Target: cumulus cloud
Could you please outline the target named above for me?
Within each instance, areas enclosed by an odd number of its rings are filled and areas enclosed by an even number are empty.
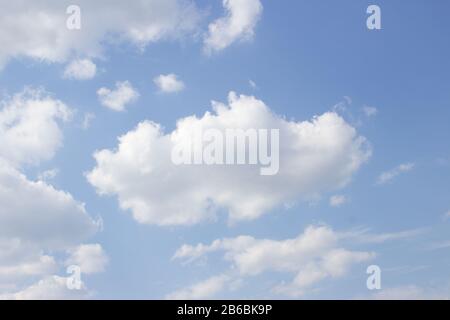
[[[382,173],[380,175],[377,180],[377,184],[381,185],[387,183],[391,181],[398,176],[403,173],[406,173],[414,169],[415,164],[413,163],[403,163],[405,164],[401,164],[393,169]]]
[[[89,244],[87,245],[81,245],[71,250],[70,251],[70,256],[66,261],[66,265],[76,265],[80,267],[82,273],[89,274],[96,273],[104,271],[109,259],[100,244]]]
[[[0,160],[0,247],[6,248],[0,255],[0,287],[19,286],[26,284],[31,276],[46,276],[58,271],[60,267],[59,263],[48,253],[53,252],[64,251],[91,237],[98,229],[99,223],[90,217],[86,211],[83,204],[75,200],[69,193],[58,190],[45,182],[41,181],[34,182],[29,180],[19,171]]]
[[[344,237],[327,226],[309,226],[300,234],[296,238],[283,240],[257,239],[250,236],[242,236],[215,240],[209,245],[199,244],[195,246],[184,245],[177,250],[173,258],[192,261],[213,252],[223,252],[224,259],[230,263],[229,275],[238,278],[254,276],[267,272],[274,272],[292,274],[293,278],[289,284],[281,283],[273,289],[275,293],[291,296],[299,296],[304,294],[306,290],[310,289],[325,279],[343,277],[356,264],[375,258],[374,252],[354,251],[343,248],[341,242]]]
[[[62,266],[55,253],[63,253],[85,241],[98,230],[99,222],[93,219],[86,210],[84,204],[74,199],[70,193],[55,188],[47,182],[55,172],[49,171],[41,175],[39,181],[31,181],[21,170],[24,164],[33,165],[52,158],[57,150],[62,144],[62,131],[59,124],[70,119],[71,109],[62,102],[53,98],[43,90],[25,89],[23,92],[1,102],[0,119],[0,144],[2,148],[0,152],[0,297],[13,299],[39,296],[38,292],[43,292],[44,288],[56,288],[55,278],[47,278],[58,272]],[[28,288],[30,282],[40,278],[44,280]]]
[[[14,165],[29,164],[38,164],[40,161],[47,160],[53,157],[56,151],[62,144],[63,136],[58,123],[69,121],[73,112],[62,102],[53,98],[43,90],[28,88],[8,99],[5,99],[0,102],[0,144],[2,147],[0,150],[0,157]]]
[[[103,44],[121,41],[130,42],[139,48],[143,48],[150,43],[165,39],[179,38],[186,34],[194,33],[201,14],[192,0],[153,0],[133,1],[126,4],[120,1],[100,0],[96,1],[80,0],[75,3],[81,8],[81,30],[69,30],[66,26],[66,21],[69,16],[65,11],[73,2],[66,0],[61,1],[41,0],[32,1],[20,0],[14,1],[0,0],[1,7],[0,18],[0,66],[4,65],[9,59],[17,57],[26,57],[49,62],[65,62],[74,56],[91,57],[100,57],[103,53]]]
[[[290,282],[282,282],[273,286],[272,293],[279,295],[297,297],[316,291],[324,280],[330,280],[344,277],[356,265],[374,259],[377,254],[371,251],[356,251],[350,247],[378,244],[393,241],[406,240],[423,233],[424,229],[418,229],[387,233],[370,233],[368,229],[361,229],[339,232],[326,225],[310,225],[295,238],[282,240],[262,239],[257,239],[251,236],[242,236],[214,240],[210,244],[182,245],[173,256],[173,260],[182,261],[185,266],[196,261],[201,261],[203,266],[207,257],[217,253],[223,253],[223,259],[229,263],[228,269],[220,275],[211,277],[203,281],[175,291],[166,297],[177,299],[195,297],[194,289],[203,288],[204,299],[219,295],[225,291],[233,289],[233,283],[242,284],[246,279],[266,273],[277,273],[291,275],[292,279]],[[218,279],[228,279],[223,285]]]
[[[209,24],[208,32],[204,40],[204,49],[206,53],[210,53],[222,50],[226,48],[236,41],[248,40],[252,38],[254,34],[254,30],[259,20],[263,10],[263,7],[260,0],[223,0],[223,6],[226,12],[225,16],[220,18]]]
[[[161,92],[168,93],[172,93],[182,91],[185,87],[184,83],[180,80],[179,80],[177,75],[173,74],[169,74],[165,75],[160,75],[154,78],[154,82]]]
[[[129,104],[137,100],[139,96],[139,94],[133,87],[129,81],[125,81],[123,82],[116,82],[116,89],[112,90],[104,87],[100,88],[97,92],[98,97],[102,105],[111,109],[115,111],[124,111],[127,104]]]
[[[97,69],[96,65],[92,61],[88,59],[79,59],[71,62],[65,69],[63,77],[69,79],[84,80],[91,79],[96,76]]]
[[[100,194],[117,196],[122,210],[130,210],[134,218],[141,223],[164,225],[189,225],[214,218],[218,208],[227,209],[231,221],[255,219],[284,203],[311,198],[319,193],[340,188],[348,184],[353,175],[370,156],[370,148],[364,138],[358,135],[355,129],[336,113],[330,112],[314,117],[311,121],[295,122],[276,115],[261,101],[253,97],[230,93],[228,104],[213,102],[213,112],[206,112],[203,117],[192,116],[178,120],[176,130],[166,135],[158,124],[144,120],[134,129],[119,138],[118,148],[111,150],[101,150],[93,154],[98,165],[86,175],[88,180]],[[192,143],[187,137],[210,128],[224,132],[227,128],[242,129],[278,129],[280,136],[280,163],[278,175],[260,176],[259,167],[252,165],[174,165],[171,159],[173,147],[181,145],[189,149]]]
[[[53,257],[42,253],[38,250],[34,250],[38,247],[31,243],[27,243],[17,238],[7,238],[3,237],[0,240],[0,247],[2,250],[0,257],[0,293],[2,292],[1,287],[8,285],[16,285],[17,282],[27,277],[47,275],[56,272],[58,268],[57,263]]]
[[[0,201],[2,205],[0,209],[0,237],[17,238],[50,248],[58,248],[77,243],[93,233],[97,229],[96,223],[87,213],[83,204],[78,202],[68,193],[56,189],[42,181],[29,181],[22,173],[0,161]]]

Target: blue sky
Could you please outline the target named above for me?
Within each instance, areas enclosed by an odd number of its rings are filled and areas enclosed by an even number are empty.
[[[81,40],[87,32],[100,35],[82,46],[51,41],[60,34],[40,27],[20,26],[2,22],[2,29],[23,27],[31,39],[20,34],[0,51],[4,66],[0,73],[0,88],[3,110],[14,104],[11,97],[30,88],[41,88],[41,94],[62,102],[74,112],[70,121],[58,123],[63,139],[60,146],[53,145],[54,153],[33,164],[9,161],[8,155],[0,153],[13,169],[35,182],[45,170],[57,169],[57,176],[42,183],[71,194],[77,203],[84,203],[88,214],[95,219],[102,218],[102,228],[65,246],[41,245],[28,255],[43,254],[54,257],[57,268],[48,271],[2,278],[2,265],[14,268],[24,262],[0,257],[0,297],[53,297],[50,287],[36,290],[36,283],[51,276],[67,277],[65,267],[70,260],[82,265],[87,262],[73,258],[83,245],[100,244],[102,257],[88,256],[102,265],[94,272],[82,273],[85,298],[144,299],[181,298],[345,298],[445,298],[449,297],[450,151],[448,144],[450,136],[450,82],[449,3],[443,0],[379,1],[247,1],[241,0],[224,7],[221,1],[197,1],[194,10],[199,17],[190,11],[175,17],[195,25],[181,31],[178,25],[167,31],[145,17],[139,5],[123,8],[114,3],[109,10],[128,11],[115,25],[102,15],[97,24],[105,23],[104,31],[92,32],[90,23],[81,26]],[[282,184],[283,179],[271,182],[257,196],[267,196],[281,188],[286,196],[254,219],[229,223],[230,204],[219,208],[212,219],[207,218],[191,224],[141,223],[132,217],[132,209],[121,210],[118,197],[134,199],[146,194],[138,186],[154,179],[149,185],[157,189],[161,184],[161,199],[180,185],[160,182],[152,175],[126,179],[119,172],[139,172],[140,162],[125,164],[111,156],[103,169],[121,183],[115,185],[87,179],[94,168],[103,168],[92,155],[98,150],[117,151],[118,137],[134,130],[141,121],[148,120],[161,125],[164,134],[171,134],[179,120],[194,115],[199,119],[211,108],[211,100],[234,104],[226,99],[230,91],[260,100],[279,118],[301,123],[331,111],[358,135],[365,137],[372,153],[347,175],[345,185],[336,186],[326,175],[317,177],[324,188],[311,187],[312,198],[294,189],[310,176]],[[316,258],[306,262],[304,247],[280,257],[262,243],[260,249],[250,246],[239,252],[234,241],[202,254],[190,263],[189,254],[179,259],[172,257],[183,244],[193,249],[199,242],[207,246],[217,239],[235,239],[241,235],[278,242],[303,236],[306,242],[308,228],[332,234],[334,240],[320,248]],[[209,54],[205,52],[208,26],[227,14],[237,14],[246,8],[241,32],[233,33],[231,42]],[[128,81],[139,96],[118,112],[102,104],[97,91],[102,87],[114,90],[116,82]],[[66,19],[65,4],[22,1],[0,14],[11,17],[43,10],[57,23]],[[129,18],[139,14],[144,29],[147,24],[158,29],[158,39],[146,39],[140,48],[135,38],[126,36]],[[83,80],[62,76],[69,63],[77,59],[88,59],[96,65],[96,74]],[[161,92],[154,81],[155,76],[175,74],[185,87],[178,92]],[[382,290],[369,291],[366,287],[366,267],[375,264],[382,269]],[[341,273],[330,267],[326,259],[335,248],[353,254]],[[371,3],[381,7],[382,30],[368,30],[366,9]],[[200,175],[188,181],[187,188],[194,190],[201,184],[216,186],[215,173]],[[81,18],[93,19],[101,8],[80,0]],[[8,201],[0,212],[7,230],[23,230],[6,224],[15,207]],[[28,235],[10,232],[0,238],[3,242],[20,238],[23,244],[29,241]],[[264,258],[250,271],[252,249],[264,251]],[[57,58],[36,49],[46,46],[45,41],[58,52]],[[191,205],[175,193],[166,206],[178,201],[181,207]],[[14,124],[4,122],[0,116],[0,132],[5,135]],[[312,281],[310,285],[295,284],[294,278],[302,275]],[[148,1],[149,9],[161,10],[163,1]],[[191,1],[173,1],[170,10],[177,10]],[[339,170],[340,161],[329,160],[327,170]],[[132,158],[146,157],[145,146],[131,154]],[[88,112],[94,116],[88,127],[83,129],[83,119]],[[89,50],[93,42],[102,44],[102,53]],[[217,181],[220,194],[234,189]],[[340,196],[342,203],[330,206],[331,196]],[[14,188],[1,178],[0,185],[14,193]],[[376,183],[384,172],[389,178],[386,183]],[[376,114],[367,115],[364,106],[376,109]],[[116,190],[107,195],[99,195],[101,189]],[[71,228],[69,222],[51,228]],[[34,151],[25,147],[25,154],[31,158]],[[62,291],[61,297],[71,297],[73,292]],[[239,175],[233,180],[239,194]],[[322,275],[313,281],[312,269]],[[40,219],[28,229],[40,228]],[[161,205],[143,197],[148,205]],[[110,24],[117,33],[108,34]],[[349,151],[337,149],[344,156]],[[15,198],[0,196],[3,201]],[[29,215],[46,215],[39,211]]]

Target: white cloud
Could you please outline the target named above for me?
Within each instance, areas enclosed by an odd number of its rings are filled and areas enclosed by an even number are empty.
[[[61,1],[43,0],[32,1],[20,0],[14,1],[0,0],[0,44],[0,67],[13,57],[28,57],[49,62],[64,62],[76,56],[89,57],[102,57],[104,44],[120,41],[130,42],[139,48],[144,48],[147,44],[165,39],[179,38],[186,34],[191,34],[195,33],[200,14],[193,1],[187,0],[145,0],[126,3],[119,1],[100,0],[96,1],[79,0],[75,3],[81,8],[81,30],[70,30],[66,28],[66,21],[69,16],[66,12],[66,8],[74,3],[65,0]]]
[[[7,250],[1,255],[0,270],[0,285],[8,284],[11,285],[15,285],[15,282],[31,276],[39,276],[51,274],[57,271],[58,267],[54,257],[37,252],[33,250],[35,248],[31,245],[25,246],[17,239],[9,239],[5,240],[0,240],[0,246],[3,250]],[[2,291],[0,287],[0,293]],[[6,247],[8,244],[9,248]]]
[[[0,300],[66,300],[83,299],[89,297],[89,293],[84,286],[79,290],[71,290],[66,286],[67,278],[58,276],[48,276],[36,283],[16,293],[0,294]]]
[[[62,144],[63,136],[58,124],[70,120],[72,112],[64,103],[51,97],[51,96],[42,90],[38,90],[27,88],[22,92],[0,102],[0,144],[2,147],[0,150],[0,157],[15,165],[28,164],[36,164],[43,160],[47,160],[53,157],[56,151]]]
[[[270,272],[292,275],[292,281],[279,283],[272,288],[273,293],[287,296],[298,297],[310,293],[316,292],[321,282],[328,279],[335,279],[343,277],[348,273],[354,265],[371,260],[376,257],[376,253],[369,251],[354,251],[344,247],[349,246],[360,246],[370,244],[379,244],[389,241],[406,240],[423,233],[424,229],[407,230],[398,232],[373,234],[366,229],[362,229],[345,232],[336,232],[330,227],[322,225],[311,225],[295,238],[283,240],[259,239],[249,236],[241,236],[214,240],[210,244],[182,245],[175,253],[172,259],[182,261],[184,265],[198,261],[205,263],[207,256],[222,251],[224,260],[229,262],[228,270],[219,276],[215,276],[186,288],[182,288],[168,295],[168,297],[182,297],[188,299],[193,288],[202,287],[217,277],[226,277],[228,283],[211,287],[215,290],[205,290],[204,298],[210,298],[232,288],[231,283],[242,283],[246,278]],[[208,292],[211,296],[206,296]]]
[[[64,74],[64,78],[70,79],[83,80],[92,79],[96,74],[97,68],[95,64],[91,60],[87,59],[79,59],[71,62],[65,69]]]
[[[182,91],[185,87],[184,83],[180,80],[179,80],[177,75],[173,74],[169,74],[165,75],[160,75],[154,78],[154,82],[161,92],[168,93],[172,93]]]
[[[223,6],[226,12],[225,16],[218,19],[211,23],[208,28],[208,33],[205,37],[204,42],[204,49],[206,53],[209,53],[222,50],[229,46],[233,43],[240,40],[247,40],[252,38],[254,34],[254,30],[263,10],[263,7],[260,0],[223,0]]]
[[[199,244],[195,246],[184,245],[174,254],[174,259],[183,259],[190,261],[197,259],[209,253],[220,251],[224,252],[224,259],[230,262],[230,274],[237,273],[234,277],[242,277],[255,276],[267,272],[275,272],[292,274],[294,278],[289,284],[280,284],[272,289],[277,293],[290,296],[300,296],[323,280],[329,278],[338,278],[344,276],[354,265],[374,258],[375,254],[371,252],[359,251],[352,251],[341,247],[341,236],[329,227],[325,226],[309,226],[300,234],[296,238],[284,240],[256,239],[250,236],[242,236],[234,238],[219,239],[214,241],[209,245]]]
[[[33,182],[27,179],[24,175],[0,160],[0,237],[16,238],[46,247],[56,249],[75,244],[93,234],[97,228],[97,224],[87,213],[83,204],[78,202],[68,193],[56,189],[42,181]]]
[[[395,232],[374,234],[369,232],[369,229],[362,229],[350,232],[344,235],[346,237],[351,238],[355,241],[366,243],[371,243],[376,244],[383,243],[387,241],[408,239],[416,237],[425,233],[429,230],[425,228],[419,228],[417,229],[413,229]]]
[[[166,299],[173,300],[192,300],[207,299],[212,297],[223,290],[231,279],[228,275],[220,275],[218,276],[214,276],[206,280],[200,282],[189,287],[181,289],[170,294],[166,296]]]
[[[50,253],[63,252],[92,236],[99,229],[99,224],[88,215],[83,204],[76,201],[69,193],[57,190],[46,182],[40,181],[35,182],[29,180],[21,173],[0,159],[0,249],[3,248],[0,257],[0,295],[2,292],[1,287],[13,288],[7,292],[15,292],[36,276],[46,276],[51,275],[58,271],[61,266]]]
[[[75,265],[79,266],[83,274],[89,274],[96,273],[104,271],[109,260],[102,247],[98,244],[90,244],[86,245],[81,245],[69,251],[71,256],[66,260],[66,265]]]
[[[332,197],[331,195],[329,202],[330,206],[335,207],[339,207],[343,205],[348,202],[348,200],[346,196],[342,195],[333,195]]]
[[[62,130],[59,126],[61,122],[69,120],[72,112],[64,103],[53,98],[43,90],[25,89],[23,92],[1,102],[0,119],[0,144],[2,148],[0,152],[0,298],[15,298],[40,297],[45,288],[58,290],[56,278],[47,278],[59,271],[62,266],[56,257],[59,252],[65,253],[68,249],[78,245],[90,237],[98,230],[99,224],[87,212],[83,203],[76,200],[67,192],[56,189],[45,181],[56,175],[55,171],[47,171],[42,174],[39,181],[31,181],[20,170],[23,164],[37,164],[44,160],[49,160],[54,156],[56,149],[62,145]],[[45,280],[27,288],[31,282],[39,278]],[[48,295],[53,296],[49,290]]]
[[[363,106],[362,111],[363,109],[364,114],[368,117],[370,117],[374,116],[378,113],[378,109],[374,107],[368,106]]]
[[[309,121],[299,122],[289,121],[272,113],[263,102],[253,97],[230,93],[228,105],[213,101],[214,113],[207,112],[201,119],[194,116],[180,119],[175,130],[169,134],[164,134],[159,125],[149,121],[141,122],[135,129],[120,137],[117,150],[100,150],[94,154],[97,164],[95,168],[87,174],[88,181],[96,188],[99,194],[117,195],[122,210],[131,210],[134,218],[141,223],[164,225],[188,225],[214,218],[218,208],[225,208],[229,213],[230,221],[235,221],[256,219],[276,207],[292,201],[312,198],[319,193],[340,188],[348,184],[353,175],[370,156],[370,148],[363,137],[358,136],[357,131],[336,113],[328,112]],[[171,160],[172,146],[191,143],[185,139],[198,130],[202,130],[212,128],[223,131],[227,128],[247,129],[252,128],[280,129],[280,167],[277,176],[260,176],[258,167],[250,165],[203,165],[174,165]]]
[[[384,172],[379,176],[377,180],[377,184],[381,184],[380,185],[388,183],[399,175],[410,171],[414,168],[415,164],[413,163],[405,163],[400,165],[389,171]]]
[[[100,88],[97,92],[98,97],[102,105],[111,109],[115,111],[124,111],[127,104],[129,104],[137,100],[139,96],[139,94],[133,87],[129,81],[125,81],[123,82],[116,82],[116,89],[112,90],[104,87]]]

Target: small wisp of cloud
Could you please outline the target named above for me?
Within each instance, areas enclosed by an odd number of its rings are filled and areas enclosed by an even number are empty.
[[[253,89],[258,89],[258,87],[256,83],[252,80],[250,78],[249,83],[250,87]]]
[[[329,204],[332,207],[336,207],[334,208],[340,207],[348,202],[348,200],[346,196],[344,195],[334,195],[330,197]]]
[[[88,112],[84,114],[84,116],[83,120],[82,125],[81,124],[83,130],[88,130],[90,127],[92,122],[95,118],[95,114]]]
[[[393,169],[382,173],[378,178],[376,184],[378,185],[382,185],[390,182],[395,178],[401,174],[409,172],[414,169],[415,165],[414,163],[403,163],[405,164],[401,164]]]
[[[363,106],[362,110],[366,117],[372,117],[377,115],[378,113],[378,109],[376,107],[368,106]]]

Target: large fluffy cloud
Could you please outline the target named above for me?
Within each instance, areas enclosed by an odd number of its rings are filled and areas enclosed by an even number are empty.
[[[355,264],[367,261],[375,257],[374,252],[362,251],[354,251],[344,248],[341,243],[346,236],[336,232],[326,226],[310,226],[295,238],[284,240],[256,239],[250,236],[241,236],[234,238],[219,239],[214,241],[209,245],[199,244],[195,246],[184,245],[175,253],[174,258],[189,261],[195,260],[213,252],[224,252],[224,258],[231,263],[228,277],[240,278],[259,275],[265,272],[275,272],[292,274],[294,278],[289,284],[281,284],[273,289],[278,293],[295,296],[301,295],[321,281],[328,278],[338,278],[344,276]],[[168,296],[178,298],[176,297],[190,298],[187,293],[194,293],[199,290],[193,290],[182,289]],[[219,287],[220,282],[214,281],[212,293],[218,292],[223,285]],[[198,284],[189,288],[198,288]],[[200,288],[205,288],[204,283]]]
[[[46,289],[54,288],[58,292],[48,291],[48,296],[53,297],[61,291],[61,281],[51,275],[60,272],[63,265],[59,255],[63,255],[85,241],[98,230],[99,223],[90,216],[86,210],[84,204],[74,199],[70,193],[56,189],[45,181],[32,181],[20,170],[25,165],[35,164],[53,157],[58,147],[62,146],[62,131],[59,123],[70,119],[71,109],[42,90],[25,89],[25,91],[1,102],[0,119],[0,273],[0,298],[24,298],[37,296],[43,297]],[[43,280],[23,291],[22,290],[39,279]]]
[[[123,1],[100,0],[96,1],[80,0],[76,2],[81,10],[81,30],[69,30],[66,26],[66,21],[70,15],[65,12],[67,8],[74,3],[67,0],[62,1],[40,0],[32,1],[20,0],[14,1],[0,0],[0,44],[0,66],[13,57],[29,57],[50,62],[63,62],[75,55],[80,56],[100,56],[102,52],[102,44],[111,40],[113,35],[117,39],[129,41],[140,47],[161,39],[178,37],[194,29],[199,17],[199,13],[194,3],[188,0],[154,0],[132,1],[125,5]]]
[[[208,53],[215,51],[219,51],[229,46],[236,41],[243,40],[247,40],[253,37],[255,27],[263,11],[263,7],[260,0],[223,0],[223,6],[226,12],[225,16],[218,19],[211,23],[208,28],[208,32],[204,40],[204,50]]]
[[[31,181],[18,171],[0,162],[0,204],[0,237],[15,238],[24,240],[50,248],[56,248],[76,244],[94,233],[97,228],[96,223],[88,214],[83,205],[75,200],[69,193],[58,190],[42,181]]]
[[[0,294],[4,292],[13,293],[20,289],[34,279],[49,276],[60,271],[64,263],[52,255],[57,252],[65,253],[88,239],[99,229],[99,222],[93,219],[86,211],[83,204],[75,200],[69,193],[58,190],[45,182],[28,180],[26,176],[0,159],[0,248],[2,248],[0,255]],[[96,266],[99,262],[95,255],[83,254],[84,260],[74,259],[74,263],[79,262],[81,268],[86,267],[86,273],[92,273],[92,265]],[[48,291],[49,297],[53,297],[53,293]],[[94,262],[88,262],[91,257]]]
[[[133,130],[120,137],[118,147],[113,150],[102,150],[95,153],[96,167],[87,174],[87,178],[100,194],[117,195],[121,209],[130,210],[135,219],[142,223],[162,225],[187,225],[214,218],[217,209],[227,209],[231,221],[255,219],[281,204],[313,197],[319,193],[343,187],[351,180],[352,176],[369,157],[370,151],[365,139],[357,134],[356,130],[337,114],[331,111],[315,117],[311,121],[295,122],[276,115],[261,101],[253,97],[230,93],[228,104],[213,102],[214,112],[207,112],[200,118],[193,116],[180,119],[175,130],[166,135],[159,125],[149,121],[143,121]],[[261,176],[259,165],[176,165],[170,160],[174,146],[185,145],[188,149],[192,141],[188,139],[196,132],[213,129],[223,132],[229,129],[279,129],[279,173],[271,176]]]

